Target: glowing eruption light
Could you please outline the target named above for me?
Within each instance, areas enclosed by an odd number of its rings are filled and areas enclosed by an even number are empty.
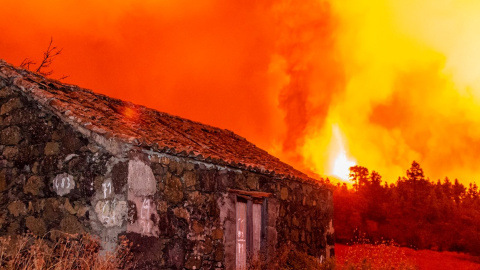
[[[332,147],[335,152],[335,148],[336,148],[337,156],[333,155],[335,158],[332,169],[331,174],[341,179],[342,180],[347,181],[349,177],[349,168],[356,165],[356,162],[353,160],[348,158],[345,149],[342,139],[340,130],[338,126],[333,126],[333,136],[332,145],[337,147]]]
[[[343,152],[339,153],[334,163],[332,174],[343,180],[348,180],[349,170],[349,168],[356,165],[354,161],[348,159],[344,150]]]

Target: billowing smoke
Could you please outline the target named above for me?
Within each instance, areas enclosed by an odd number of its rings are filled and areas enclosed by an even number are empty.
[[[338,18],[339,23],[336,33],[336,47],[340,54],[345,73],[346,82],[342,97],[330,104],[327,120],[329,125],[317,126],[317,131],[308,135],[304,151],[312,160],[321,159],[311,165],[314,169],[317,164],[330,164],[337,154],[332,153],[326,158],[319,158],[319,149],[326,149],[329,143],[317,138],[330,136],[331,125],[337,125],[342,130],[348,154],[360,164],[379,171],[387,181],[395,181],[396,177],[405,175],[405,171],[415,158],[423,167],[432,181],[443,177],[458,178],[464,182],[475,181],[479,175],[476,163],[479,156],[479,116],[480,76],[479,52],[480,38],[475,34],[480,25],[480,20],[477,15],[480,10],[480,5],[473,1],[377,1],[373,4],[362,1],[334,1],[332,5],[332,14]]]
[[[475,164],[480,155],[480,55],[478,34],[480,5],[473,1],[372,1],[266,0],[237,3],[214,0],[192,2],[183,0],[149,1],[122,0],[111,3],[89,0],[80,3],[56,0],[42,1],[26,0],[2,4],[0,58],[18,65],[26,56],[38,61],[52,36],[55,45],[64,49],[53,65],[54,77],[71,76],[64,80],[93,90],[205,123],[232,130],[293,165],[309,173],[332,175],[342,159],[347,164],[356,163],[378,171],[390,182],[403,175],[413,160],[418,161],[432,180],[447,176],[469,182],[480,176]]]

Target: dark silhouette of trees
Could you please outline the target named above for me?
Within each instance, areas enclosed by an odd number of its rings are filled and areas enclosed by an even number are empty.
[[[374,241],[384,239],[392,239],[402,245],[425,249],[460,251],[480,255],[480,196],[477,184],[473,183],[466,187],[456,179],[452,182],[448,177],[443,180],[431,181],[425,176],[423,170],[418,162],[414,161],[404,177],[399,177],[396,183],[390,185],[382,181],[382,176],[373,170],[369,175],[369,170],[361,166],[351,167],[350,178],[354,183],[354,189],[348,189],[346,185],[338,184],[334,193],[335,221],[336,239],[340,242],[348,242],[357,234],[362,234]]]
[[[416,161],[413,161],[411,167],[406,173],[407,175],[407,179],[408,183],[412,185],[413,189],[413,204],[417,206],[418,200],[418,191],[419,185],[420,185],[424,186],[425,182],[425,178],[424,175],[423,170],[420,166]]]
[[[365,185],[368,180],[368,178],[369,172],[367,168],[360,166],[354,166],[350,168],[350,171],[349,176],[350,180],[354,182],[354,189],[358,191],[360,186],[363,185]]]

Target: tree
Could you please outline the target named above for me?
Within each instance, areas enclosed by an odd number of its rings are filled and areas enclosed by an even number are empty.
[[[389,184],[383,183],[379,174],[373,170],[369,176],[366,168],[359,166],[351,167],[350,176],[355,183],[355,190],[347,189],[346,185],[338,185],[334,193],[335,218],[336,232],[338,232],[338,239],[345,241],[354,236],[354,231],[363,234],[370,240],[393,239],[401,245],[412,245],[418,248],[432,248],[441,250],[464,251],[474,254],[480,254],[480,231],[477,226],[480,222],[480,194],[479,187],[474,183],[466,187],[457,180],[452,181],[447,178],[443,181],[430,182],[418,163],[414,161],[408,170],[406,176],[399,177],[396,183]]]
[[[372,171],[370,176],[370,180],[372,184],[373,185],[377,186],[381,186],[382,178],[382,177],[378,172],[374,171]]]
[[[420,164],[415,161],[413,161],[410,169],[406,171],[408,182],[413,185],[413,204],[416,205],[418,201],[418,185],[420,181],[425,181],[425,178],[423,170],[420,166]]]
[[[360,186],[366,185],[368,182],[369,170],[365,167],[364,167],[356,165],[357,166],[350,167],[350,171],[349,176],[350,180],[354,182],[354,188],[357,192],[359,190]]]
[[[415,182],[422,180],[426,179],[425,178],[423,170],[420,166],[420,164],[415,161],[413,161],[410,169],[406,172],[408,180]]]
[[[443,192],[446,197],[450,200],[453,196],[453,191],[452,184],[448,177],[445,177],[444,181],[442,185]]]
[[[465,195],[466,189],[463,185],[459,183],[458,179],[455,179],[455,182],[453,186],[453,197],[457,205],[459,205],[464,197]]]
[[[468,197],[474,201],[478,199],[479,198],[478,191],[478,185],[477,187],[476,183],[471,183],[469,184],[468,193]]]

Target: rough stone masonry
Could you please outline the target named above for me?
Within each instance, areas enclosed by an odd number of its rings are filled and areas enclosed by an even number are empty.
[[[136,264],[139,269],[236,269],[242,262],[242,249],[258,251],[270,258],[281,245],[290,243],[296,248],[320,259],[333,255],[334,243],[332,220],[333,214],[332,191],[327,184],[310,178],[250,143],[232,132],[205,125],[104,96],[70,85],[66,85],[14,67],[0,60],[0,235],[17,235],[27,232],[55,239],[61,233],[88,233],[98,236],[105,250],[114,250],[120,235],[126,235],[134,244]],[[244,231],[247,235],[243,238],[238,235]]]

